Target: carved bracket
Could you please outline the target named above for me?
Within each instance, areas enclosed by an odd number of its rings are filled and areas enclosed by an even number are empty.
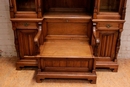
[[[93,23],[93,36],[95,40],[94,53],[95,56],[98,56],[98,50],[100,42],[99,38],[97,38],[96,31],[96,23]]]
[[[41,35],[42,29],[42,22],[39,22],[38,25],[38,31],[35,37],[34,36],[34,41],[36,44],[36,45],[38,48],[38,50],[40,46],[39,41]],[[38,52],[39,54],[39,49]]]
[[[95,0],[94,12],[93,17],[93,18],[97,18],[98,10],[98,3],[97,2],[99,1]]]
[[[124,0],[124,4],[122,8],[122,19],[125,19],[126,10],[126,6],[127,0]]]
[[[121,33],[123,30],[124,29],[119,29],[119,31],[117,32],[119,32],[117,41],[116,52],[115,61],[116,61],[118,53],[120,48],[121,42]]]
[[[14,16],[14,7],[12,3],[12,0],[9,0],[10,10],[10,17],[13,18]]]
[[[38,18],[41,18],[42,17],[42,13],[41,4],[41,0],[38,0],[38,5],[37,10],[38,14]]]

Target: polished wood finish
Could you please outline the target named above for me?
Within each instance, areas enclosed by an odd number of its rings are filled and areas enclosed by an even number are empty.
[[[14,32],[15,44],[17,52],[20,58],[16,65],[17,69],[26,66],[38,66],[37,82],[40,82],[40,79],[50,78],[75,78],[92,80],[92,83],[96,83],[96,79],[95,66],[98,68],[109,68],[114,71],[118,71],[117,56],[118,52],[120,48],[121,34],[123,28],[126,10],[126,6],[127,0],[81,0],[83,1],[77,0],[21,0],[23,1],[15,0],[9,0],[10,8],[10,15],[12,23],[12,27]]]
[[[124,19],[125,17],[126,8],[126,4],[127,0],[117,0],[119,1],[115,0],[104,0],[106,1],[102,0],[95,0],[94,15],[93,15],[96,20],[97,18],[100,19]],[[101,10],[100,11],[100,8],[103,9],[107,10],[104,12]],[[110,11],[110,9],[114,9],[115,8],[117,9],[114,11]],[[118,6],[113,8],[111,7],[116,6],[116,5]]]
[[[118,52],[120,47],[120,36],[123,29],[123,25],[125,21],[123,20],[112,20],[108,19],[110,20],[100,19],[94,19],[93,18],[94,26],[97,26],[93,28],[94,32],[94,34],[96,34],[95,38],[96,37],[97,37],[99,41],[99,42],[98,46],[97,43],[95,43],[93,39],[95,39],[93,36],[92,43],[95,44],[94,54],[97,54],[94,56],[100,58],[98,59],[96,64],[97,68],[109,68],[114,70],[112,71],[116,71],[118,70],[117,57]]]
[[[16,66],[16,70],[20,70],[26,66],[34,66],[34,67],[38,65],[38,63],[36,59],[32,59],[32,57],[30,61],[30,59],[19,59],[21,60],[17,61]]]
[[[118,12],[120,5],[120,0],[107,0],[103,1],[105,0],[100,0],[100,4],[99,9],[100,7],[99,11],[102,12]]]
[[[94,0],[81,0],[83,1],[75,0],[43,0],[43,2],[44,12],[48,11],[52,8],[70,8],[68,9],[75,8],[84,8],[87,13],[91,13],[92,15],[93,9]],[[77,11],[75,10],[77,9],[73,10],[73,11]]]
[[[56,77],[61,78],[67,79],[65,78],[69,79],[67,78],[72,79],[78,79],[76,78],[81,79],[86,79],[90,80],[92,84],[95,84],[96,82],[96,75],[90,73],[80,72],[81,73],[77,72],[76,73],[74,72],[41,72],[43,73],[38,72],[36,80],[38,83],[41,83],[41,79],[50,78],[58,78]]]
[[[36,34],[37,30],[17,30],[17,35],[18,45],[20,45],[19,48],[19,52],[20,50],[19,54],[21,58],[24,58],[25,55],[36,55],[37,53],[37,48],[34,42],[34,38]]]
[[[35,7],[36,0],[25,0],[19,1],[21,0],[16,0],[16,6],[17,6],[16,10],[19,11],[35,11],[36,9],[36,5]]]
[[[109,70],[110,68],[113,72],[117,72],[118,70],[118,64],[114,62],[110,61],[100,61],[102,60],[96,62],[97,69],[98,68],[108,68],[109,65]]]
[[[71,39],[69,40],[47,40],[47,41],[43,43],[45,44],[40,47],[40,55],[38,56],[45,57],[53,57],[51,58],[55,57],[54,58],[58,57],[59,59],[59,57],[62,58],[81,58],[79,57],[84,58],[92,58],[93,56],[91,51],[91,47],[90,47],[89,43],[84,40],[83,41],[81,40],[73,40],[75,39],[71,40]],[[59,36],[60,38],[60,35]]]
[[[39,84],[41,81],[42,80],[46,78],[62,78],[67,79],[65,78],[76,79],[86,79],[92,81],[90,82],[94,84],[96,83],[96,79],[97,77],[95,73],[95,63],[96,61],[94,59],[90,58],[73,58],[75,57],[71,58],[66,58],[68,57],[64,58],[60,57],[59,59],[59,57],[55,58],[43,57],[39,59],[40,63],[39,61],[40,64],[38,68],[39,68],[38,70],[38,74],[36,76],[36,80]]]

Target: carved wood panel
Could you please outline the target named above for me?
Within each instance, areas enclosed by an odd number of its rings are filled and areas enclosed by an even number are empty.
[[[93,63],[94,65],[93,59],[88,59],[90,58],[86,59],[81,59],[83,58],[77,59],[71,59],[65,58],[67,59],[61,58],[63,59],[58,59],[44,58],[45,59],[41,59],[41,63],[39,64],[41,64],[41,68],[46,70],[49,71],[47,70],[51,71],[49,70],[54,70],[67,71],[65,70],[70,71],[76,70],[74,68],[78,69],[80,71],[88,71],[93,69]],[[52,69],[53,68],[55,69]]]
[[[120,0],[100,0],[100,11],[105,12],[118,12],[120,3]]]
[[[37,30],[17,30],[18,41],[19,47],[19,54],[21,58],[24,58],[24,56],[29,56],[36,55],[37,51],[37,48],[34,42],[34,38],[37,32]]]
[[[100,43],[98,51],[98,56],[101,57],[110,57],[112,61],[113,59],[114,61],[114,59],[116,55],[116,48],[118,37],[118,31],[98,31],[97,33],[100,40]]]
[[[44,5],[44,9],[47,11],[51,8],[83,8],[88,12],[92,12],[93,8],[92,10],[93,6],[92,7],[94,0],[81,0],[83,1],[77,0],[43,0]]]

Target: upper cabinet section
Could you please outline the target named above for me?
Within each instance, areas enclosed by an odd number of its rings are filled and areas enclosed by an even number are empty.
[[[125,17],[126,5],[126,1],[128,0],[9,0],[10,4],[10,10],[11,18],[41,18],[45,16],[43,15],[50,12],[55,15],[55,12],[59,13],[59,12],[63,14],[68,14],[68,13],[73,17],[76,12],[79,14],[85,13],[86,15],[93,16],[94,19],[98,18],[101,19],[124,19]]]
[[[94,0],[43,0],[44,12],[50,11],[52,9],[62,8],[63,11],[65,8],[65,11],[68,7],[69,10],[73,9],[73,11],[79,11],[76,9],[82,9],[83,12],[83,10],[87,13],[92,13],[93,12],[93,8]]]
[[[43,15],[49,12],[55,13],[56,12],[65,13],[63,12],[68,13],[70,13],[71,16],[71,12],[73,17],[73,12],[75,15],[75,12],[83,14],[81,13],[85,13],[92,16],[94,7],[94,0],[9,0],[10,2],[10,8],[11,18],[40,18],[45,16]]]
[[[102,12],[118,12],[120,7],[120,0],[100,0],[100,4],[99,7],[100,7],[99,11]]]
[[[10,8],[11,18],[41,18],[42,16],[42,8],[41,5],[42,7],[42,2],[41,1],[43,0],[9,0],[10,4]]]
[[[34,0],[16,0],[16,10],[19,11],[34,11],[35,13],[36,9],[36,1]]]
[[[126,4],[127,0],[95,0],[94,11],[94,15],[93,16],[94,18],[103,19],[124,19],[125,18]]]

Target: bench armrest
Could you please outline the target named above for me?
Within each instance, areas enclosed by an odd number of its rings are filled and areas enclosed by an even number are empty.
[[[96,23],[93,23],[93,36],[95,40],[95,43],[93,51],[94,51],[94,56],[98,56],[98,48],[100,43],[100,39],[97,37],[96,32],[97,34],[96,29]]]
[[[38,31],[35,37],[34,36],[34,41],[37,45],[39,48],[39,40],[41,35],[42,29],[42,23],[40,21],[38,24]]]

